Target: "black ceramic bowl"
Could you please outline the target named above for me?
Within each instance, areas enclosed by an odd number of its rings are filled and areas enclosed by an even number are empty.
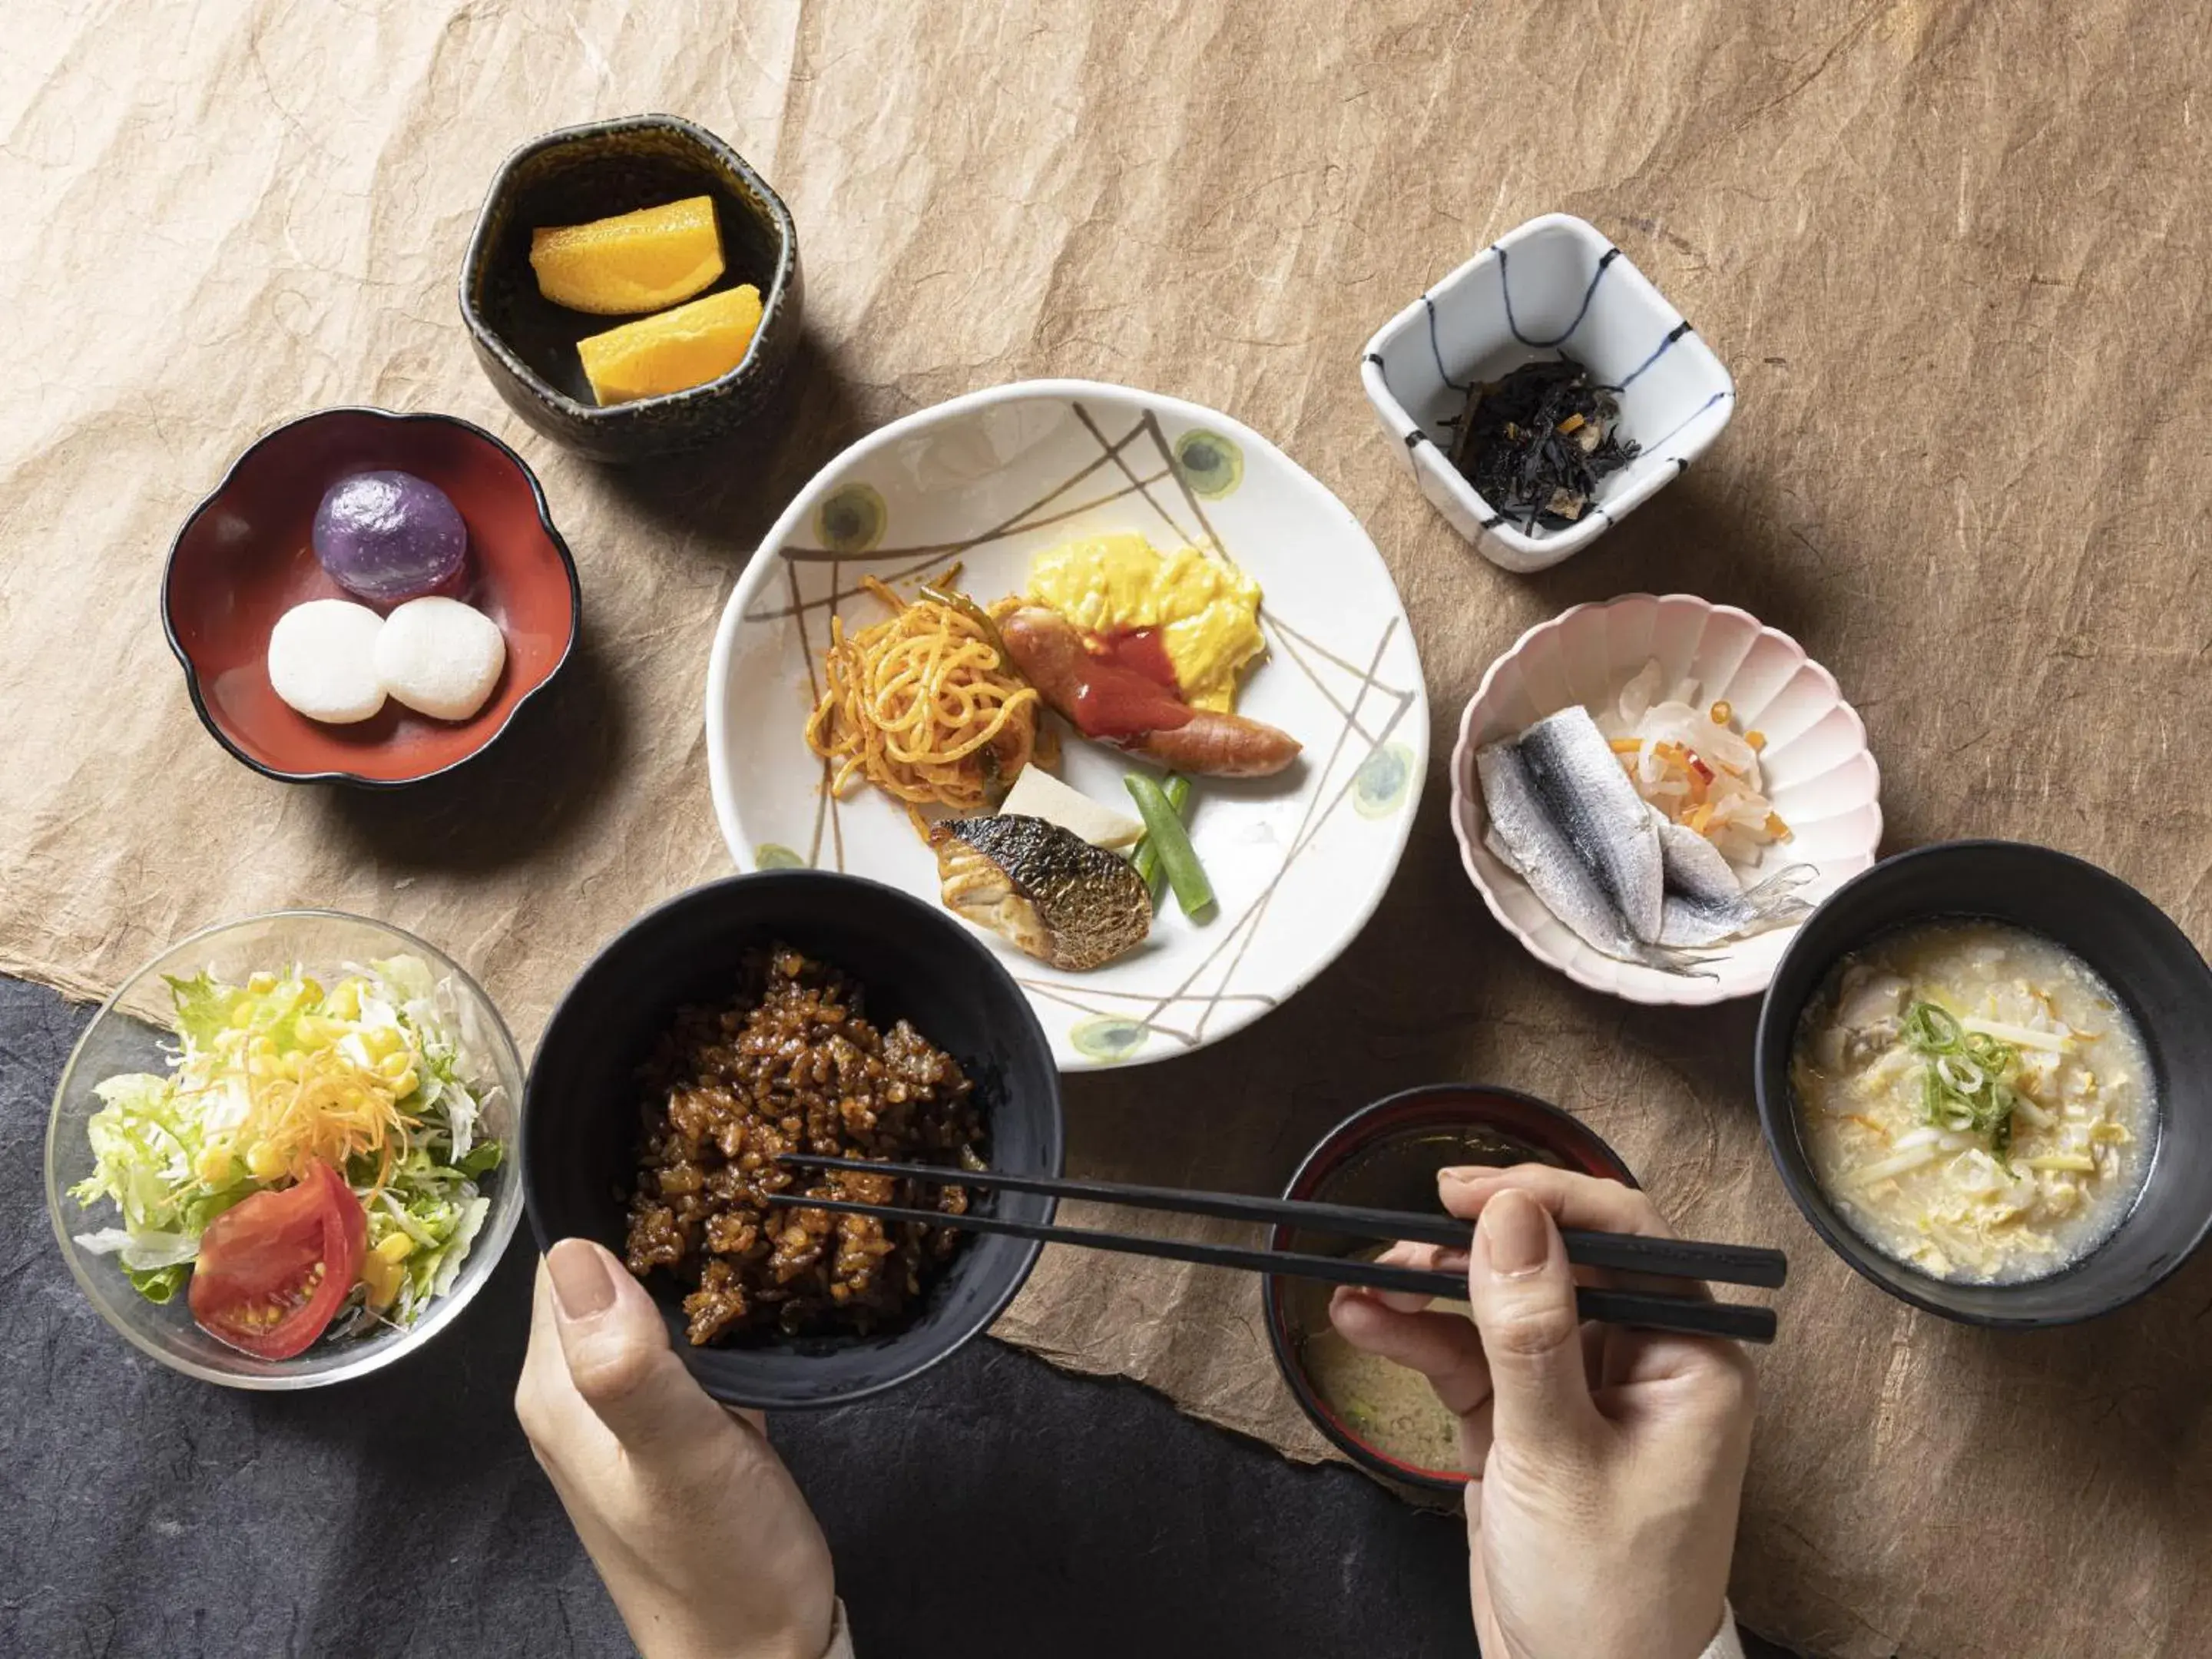
[[[704,445],[732,434],[766,406],[781,382],[800,335],[802,287],[796,229],[782,200],[733,149],[704,129],[674,116],[653,113],[561,129],[523,145],[507,159],[492,182],[469,246],[460,284],[460,305],[478,360],[502,398],[539,433],[596,459],[620,461]],[[714,198],[726,270],[707,293],[751,283],[762,295],[763,314],[747,355],[736,368],[711,382],[682,392],[604,407],[594,400],[575,349],[578,340],[635,319],[571,311],[542,297],[528,256],[533,228],[573,225],[700,194]]]
[[[683,1004],[727,1000],[747,951],[780,941],[848,973],[865,988],[868,1018],[882,1028],[902,1018],[959,1062],[975,1085],[994,1167],[1058,1174],[1064,1150],[1059,1078],[1048,1039],[1020,989],[982,941],[950,915],[896,890],[858,878],[807,870],[734,876],[694,890],[641,916],[599,952],[563,997],[543,1036],[526,1087],[523,1172],[526,1211],[541,1252],[563,1237],[588,1237],[620,1254],[639,1130],[637,1072]],[[869,1396],[920,1374],[986,1328],[1018,1291],[1042,1248],[1033,1240],[973,1236],[926,1286],[920,1314],[898,1330],[866,1336],[796,1340],[767,1335],[697,1349],[684,1338],[680,1290],[659,1274],[649,1282],[680,1354],[708,1392],[725,1403],[763,1408],[831,1406]],[[1049,1198],[1003,1193],[979,1206],[1018,1220],[1049,1222],[1054,1206]]]
[[[1838,890],[1800,928],[1779,964],[1762,1006],[1755,1049],[1756,1090],[1765,1135],[1785,1187],[1816,1232],[1860,1273],[1908,1304],[1960,1322],[2001,1328],[2044,1328],[2096,1317],[2143,1295],[2175,1270],[2212,1231],[2212,974],[2189,939],[2151,902],[2118,878],[2074,857],[2044,848],[1991,840],[1935,844],[1887,860]],[[1801,1015],[1837,959],[1895,927],[1948,916],[1992,920],[2033,930],[2075,953],[2110,984],[2133,1015],[2149,1054],[2161,1113],[2151,1168],[2133,1207],[2107,1242],[2070,1267],[2045,1279],[1984,1286],[1942,1281],[1887,1256],[1850,1229],[1818,1184],[1800,1139],[1789,1070]]]
[[[1540,1157],[1583,1173],[1636,1184],[1627,1166],[1595,1133],[1559,1109],[1510,1089],[1456,1083],[1424,1086],[1391,1096],[1351,1115],[1324,1136],[1301,1164],[1284,1194],[1285,1197],[1442,1214],[1434,1180],[1439,1169],[1473,1164],[1507,1164]],[[1468,1481],[1464,1471],[1411,1462],[1376,1443],[1316,1387],[1304,1357],[1306,1339],[1326,1325],[1331,1286],[1270,1276],[1262,1280],[1263,1312],[1272,1348],[1290,1391],[1320,1431],[1367,1471],[1420,1492],[1457,1493]],[[1372,1242],[1284,1227],[1274,1230],[1270,1248],[1338,1255],[1351,1254]]]

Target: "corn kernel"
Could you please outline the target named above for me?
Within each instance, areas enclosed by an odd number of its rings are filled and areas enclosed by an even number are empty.
[[[367,1304],[372,1311],[381,1312],[394,1301],[404,1275],[398,1264],[373,1251],[364,1258],[360,1279],[367,1292]]]
[[[419,1081],[416,1073],[410,1067],[401,1073],[398,1078],[392,1079],[391,1086],[395,1101],[403,1101],[416,1092]]]
[[[257,995],[265,994],[275,989],[278,981],[274,974],[264,971],[252,974],[247,981],[246,988],[249,993]]]
[[[1718,700],[1712,704],[1710,712],[1711,720],[1717,725],[1727,726],[1733,718],[1733,708],[1727,700]]]
[[[412,1054],[403,1048],[380,1059],[375,1069],[380,1076],[389,1081],[395,1081],[400,1076],[413,1071],[413,1058]]]
[[[344,1109],[350,1111],[360,1111],[368,1103],[366,1091],[359,1085],[349,1085],[340,1091],[340,1103]]]
[[[195,1173],[202,1182],[211,1187],[226,1186],[233,1179],[234,1161],[227,1147],[217,1143],[203,1148],[195,1163]]]
[[[353,1021],[360,1017],[360,995],[362,982],[358,978],[349,978],[340,982],[326,1001],[325,1009],[332,1018],[343,1021]]]
[[[286,1167],[285,1158],[278,1148],[266,1141],[257,1141],[248,1149],[246,1160],[249,1173],[257,1180],[271,1180],[283,1174]]]
[[[404,1041],[399,1032],[392,1026],[376,1026],[360,1033],[362,1044],[373,1060],[381,1060],[404,1048]]]
[[[325,994],[324,988],[318,981],[311,977],[303,977],[301,983],[307,998],[309,1001],[319,1001]]]
[[[264,1059],[272,1058],[278,1053],[274,1040],[265,1035],[254,1036],[246,1045],[246,1052],[250,1056]]]
[[[230,1016],[230,1023],[234,1028],[244,1029],[253,1024],[254,1005],[249,1000],[242,1000],[233,1008]]]
[[[393,1263],[404,1261],[415,1249],[415,1242],[410,1235],[403,1231],[394,1232],[380,1242],[374,1253]]]

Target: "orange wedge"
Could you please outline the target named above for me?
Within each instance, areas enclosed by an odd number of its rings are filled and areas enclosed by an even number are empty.
[[[543,296],[558,305],[593,314],[623,315],[658,311],[700,295],[724,272],[724,260],[711,198],[703,195],[575,226],[535,228],[529,256]]]
[[[580,340],[577,349],[598,403],[607,405],[690,389],[714,380],[732,369],[744,359],[763,313],[758,289],[747,283]]]

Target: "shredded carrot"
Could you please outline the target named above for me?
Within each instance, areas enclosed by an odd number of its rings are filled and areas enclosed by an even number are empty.
[[[286,1168],[297,1174],[318,1158],[343,1171],[356,1154],[380,1154],[379,1188],[386,1183],[392,1152],[418,1121],[400,1111],[388,1084],[335,1054],[328,1052],[308,1058],[309,1074],[300,1080],[256,1076],[249,1080],[249,1109],[233,1137],[240,1147],[264,1141],[282,1154]],[[346,1105],[344,1095],[350,1087],[361,1096],[359,1105]]]

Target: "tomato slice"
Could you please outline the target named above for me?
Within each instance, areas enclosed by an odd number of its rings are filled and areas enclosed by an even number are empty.
[[[366,1246],[366,1215],[358,1200],[330,1164],[318,1160],[306,1176],[289,1188],[255,1194],[216,1218],[204,1231],[187,1297],[194,1319],[210,1335],[246,1353],[270,1359],[289,1358],[306,1350],[327,1328],[358,1279]]]

